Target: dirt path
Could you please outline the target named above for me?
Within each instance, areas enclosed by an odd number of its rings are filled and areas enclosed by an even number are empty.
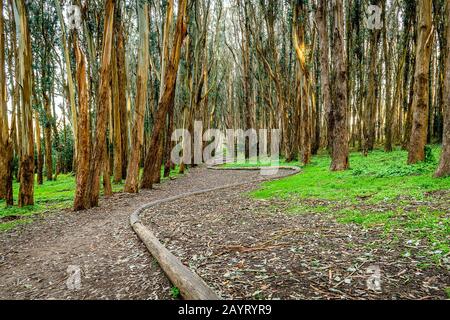
[[[0,299],[170,299],[170,284],[157,264],[129,226],[129,217],[132,212],[145,203],[175,195],[254,179],[258,177],[258,172],[234,171],[214,171],[203,168],[194,169],[185,177],[163,183],[150,191],[144,191],[138,195],[118,194],[103,200],[99,208],[77,213],[67,210],[36,219],[33,223],[20,226],[9,232],[0,233]],[[68,270],[70,266],[80,267],[81,271],[81,288],[77,290],[68,290],[66,283],[69,276]]]
[[[286,200],[254,200],[245,193],[258,187],[259,181],[247,185],[194,196],[158,205],[142,214],[142,221],[154,231],[163,244],[199,275],[224,298],[271,299],[446,299],[445,288],[450,286],[450,275],[448,266],[420,269],[414,256],[405,256],[405,239],[393,244],[387,243],[380,232],[355,225],[338,223],[328,214],[305,214],[289,215],[286,209],[290,206]],[[9,232],[0,233],[0,299],[170,299],[171,285],[157,264],[129,226],[129,215],[145,203],[185,193],[248,181],[255,181],[261,178],[258,171],[216,171],[198,168],[191,170],[186,177],[166,182],[155,189],[137,195],[117,194],[101,203],[102,207],[79,213],[65,211],[39,218],[31,224],[23,225]],[[79,266],[82,271],[80,290],[68,290],[66,283],[68,266]],[[377,268],[380,272],[380,291],[369,290],[366,283]]]

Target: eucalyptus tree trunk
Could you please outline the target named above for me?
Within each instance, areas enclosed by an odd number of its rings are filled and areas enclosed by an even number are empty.
[[[14,0],[14,7],[17,32],[19,36],[19,50],[18,54],[20,74],[18,81],[21,88],[21,113],[19,126],[21,127],[21,135],[19,136],[21,147],[20,170],[20,183],[18,203],[19,207],[29,206],[34,204],[34,144],[33,123],[32,98],[32,61],[31,40],[28,23],[27,12],[24,0]]]
[[[128,168],[124,191],[128,193],[137,193],[139,190],[139,166],[141,155],[141,149],[143,145],[144,133],[144,117],[147,100],[147,89],[149,66],[149,26],[148,3],[139,6],[138,11],[138,21],[140,37],[140,41],[137,71],[137,76],[136,85],[137,89],[135,105],[134,123],[132,127],[132,143],[131,154],[128,163]]]
[[[13,205],[12,174],[13,145],[10,137],[7,102],[6,84],[5,61],[5,34],[4,29],[3,6],[3,0],[0,0],[0,85],[1,83],[0,90],[0,199],[6,200],[6,205]]]
[[[113,167],[114,183],[120,183],[122,180],[122,158],[123,154],[122,149],[122,140],[121,136],[122,132],[121,127],[121,111],[119,101],[119,94],[118,71],[117,63],[113,63],[112,68],[112,116],[113,142]],[[113,61],[117,61],[117,53],[113,51]]]
[[[123,32],[123,18],[120,7],[117,6],[114,24],[115,36],[115,47],[113,60],[112,77],[113,93],[112,97],[113,115],[113,124],[114,164],[114,183],[120,183],[126,176],[127,161],[128,151],[128,133],[126,95],[127,84],[125,56],[125,41]]]
[[[86,59],[85,55],[78,45],[77,36],[74,34],[74,48],[76,60],[76,76],[78,88],[78,109],[79,119],[78,123],[79,127],[77,139],[81,147],[76,155],[77,164],[76,179],[76,187],[74,203],[74,210],[77,211],[83,210],[89,207],[88,190],[88,185],[90,162],[90,138],[89,115],[89,92],[86,68]]]
[[[187,33],[186,22],[186,14],[187,0],[179,0],[178,5],[178,13],[176,26],[170,58],[167,67],[164,83],[165,83],[164,90],[158,105],[158,109],[156,114],[154,127],[152,133],[150,146],[154,146],[148,152],[145,159],[143,176],[141,182],[141,188],[148,189],[152,188],[154,175],[156,170],[160,170],[161,161],[158,161],[158,157],[159,149],[154,147],[161,144],[163,130],[167,113],[174,101],[175,88],[181,52],[182,45]]]
[[[429,67],[431,55],[431,51],[433,46],[432,5],[430,0],[419,0],[417,4],[418,16],[418,37],[416,51],[416,61],[414,79],[414,94],[412,106],[412,126],[409,146],[408,163],[413,164],[425,160],[425,148],[427,140],[428,115],[429,105]]]
[[[89,182],[90,194],[90,207],[94,207],[98,206],[100,190],[100,176],[105,169],[106,141],[106,132],[108,120],[108,114],[110,102],[111,90],[110,82],[111,78],[111,62],[113,35],[113,29],[115,0],[105,0],[105,12],[103,36],[103,42],[100,77],[98,92],[98,97],[97,114],[93,148],[91,157]]]
[[[446,47],[447,45],[446,53],[447,51],[446,57],[444,78],[443,99],[444,121],[443,143],[443,147],[440,162],[437,170],[435,174],[436,177],[441,177],[450,176],[450,0],[446,0],[446,14],[447,18],[446,35]]]
[[[39,114],[36,110],[34,113],[35,123],[35,137],[36,141],[37,163],[37,184],[42,186],[43,182],[43,158],[41,140],[41,131],[39,118]]]
[[[302,155],[302,161],[305,165],[309,164],[311,160],[312,136],[312,120],[309,102],[310,100],[310,83],[308,65],[307,67],[306,58],[305,33],[304,25],[307,18],[307,14],[303,3],[296,2],[294,10],[293,27],[293,42],[297,58],[299,65],[299,69],[301,97],[300,101],[301,105],[301,118],[300,125],[302,129],[300,147]],[[300,18],[300,23],[297,22]]]
[[[42,100],[43,102],[45,116],[44,127],[45,154],[45,159],[46,177],[48,181],[53,180],[53,172],[52,149],[52,140],[51,136],[52,128],[52,120],[53,122],[50,106],[50,82],[49,67],[50,63],[49,59],[50,49],[48,47],[45,28],[41,31],[44,33],[45,43],[43,62],[41,77]]]
[[[378,52],[380,33],[378,29],[370,30],[371,33],[370,38],[369,60],[368,87],[368,94],[367,101],[364,112],[363,134],[364,136],[363,153],[367,157],[368,151],[372,151],[374,147],[376,134],[375,129],[376,120],[377,102],[378,74],[377,75],[378,59]],[[378,5],[378,2],[374,3]]]
[[[163,47],[161,57],[161,68],[160,72],[161,76],[160,89],[160,94],[159,99],[161,99],[163,93],[165,82],[165,75],[169,58],[169,41],[170,31],[173,19],[173,0],[168,0],[166,8],[164,28],[163,33],[163,41],[162,43]]]
[[[330,83],[329,81],[330,77],[329,54],[329,41],[328,37],[327,14],[327,0],[319,0],[319,6],[316,14],[317,26],[319,34],[319,45],[320,55],[321,75],[322,103],[324,112],[324,116],[326,124],[326,139],[327,137],[326,145],[331,145],[333,128],[332,126],[333,122],[328,120],[332,118],[331,100],[330,93]]]
[[[334,67],[334,75],[332,85],[332,116],[331,121],[333,121],[332,161],[331,166],[331,171],[339,171],[348,169],[349,165],[349,156],[347,114],[347,71],[345,54],[344,33],[344,17],[342,0],[335,0],[333,3],[333,17],[334,21],[333,30],[332,58]]]
[[[78,121],[76,105],[75,96],[75,91],[74,84],[71,67],[71,61],[69,52],[69,48],[67,42],[67,36],[65,28],[64,18],[62,13],[60,4],[60,0],[54,0],[55,6],[60,23],[61,30],[62,36],[61,40],[62,42],[62,48],[64,52],[64,59],[66,67],[67,80],[68,98],[70,105],[72,126],[74,137],[74,157],[77,158],[78,146]]]
[[[21,150],[19,138],[21,135],[21,129],[19,116],[20,114],[20,87],[18,81],[11,81],[12,84],[11,89],[12,103],[13,109],[11,123],[11,132],[10,136],[13,142],[13,152],[19,160],[18,166],[14,173],[17,182],[20,182],[20,166]],[[11,76],[15,79],[19,79],[19,73],[20,71],[18,67],[19,63],[16,22],[14,16],[14,0],[9,0],[10,8],[10,26],[11,30],[10,37],[10,49],[11,47],[9,66]]]
[[[164,177],[166,178],[170,176],[171,166],[172,162],[171,161],[171,152],[173,144],[171,139],[172,133],[174,129],[174,103],[172,103],[168,113],[168,125],[166,133],[166,137],[164,153],[164,161],[165,159],[164,168]]]
[[[383,2],[383,49],[385,68],[386,78],[385,99],[386,111],[385,136],[385,151],[389,152],[392,151],[392,131],[393,121],[395,117],[395,106],[391,103],[392,99],[391,76],[391,53],[393,52],[392,48],[388,46],[387,17],[387,1],[385,0]]]

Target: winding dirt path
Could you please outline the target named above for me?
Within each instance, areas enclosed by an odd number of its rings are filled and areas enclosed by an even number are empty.
[[[386,243],[381,230],[364,229],[357,225],[338,223],[329,213],[289,215],[290,199],[255,200],[244,194],[260,186],[260,171],[221,171],[194,168],[187,176],[163,183],[154,190],[144,191],[138,195],[118,194],[102,201],[101,207],[77,213],[66,210],[38,218],[34,222],[0,234],[0,299],[171,299],[170,292],[171,285],[161,269],[131,228],[129,221],[130,214],[145,204],[174,196],[249,181],[246,185],[196,195],[157,205],[142,213],[142,223],[154,231],[158,239],[187,266],[196,272],[224,299],[446,299],[445,288],[450,285],[449,266],[421,268],[416,258],[421,256],[420,250],[412,256],[404,255],[408,241],[404,239],[397,243]],[[66,284],[69,266],[78,266],[82,270],[80,290],[69,290]],[[379,267],[381,278],[381,291],[368,290],[367,281],[372,275],[372,267]],[[315,205],[306,201],[304,205]]]
[[[203,168],[194,168],[184,177],[166,182],[152,190],[144,191],[137,195],[117,194],[102,201],[101,207],[77,213],[67,210],[37,218],[33,223],[20,226],[11,231],[0,233],[0,299],[169,299],[171,285],[158,265],[134,233],[129,224],[129,215],[145,203],[192,191],[197,191],[219,186],[258,179],[259,171],[216,171]],[[69,290],[66,284],[69,274],[68,269],[72,266],[79,267],[81,271],[81,288],[77,290]]]

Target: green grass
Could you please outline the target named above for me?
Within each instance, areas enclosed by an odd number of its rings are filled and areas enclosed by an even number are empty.
[[[331,172],[329,169],[331,161],[328,155],[321,155],[314,157],[311,164],[303,168],[303,173],[280,180],[266,183],[252,195],[258,198],[283,197],[293,196],[306,199],[318,199],[356,202],[361,198],[368,198],[368,202],[375,203],[397,200],[401,196],[407,196],[418,200],[423,199],[425,192],[450,189],[450,178],[436,179],[432,176],[436,167],[436,163],[422,163],[410,166],[406,164],[407,158],[407,153],[399,150],[389,153],[377,150],[364,157],[358,153],[351,153],[350,158],[351,169],[343,172]],[[437,160],[440,149],[435,147],[433,151]]]
[[[389,153],[379,150],[375,150],[365,157],[358,153],[351,153],[350,158],[350,170],[343,172],[333,172],[329,170],[331,159],[325,154],[314,157],[311,164],[303,168],[303,173],[283,179],[264,183],[261,188],[251,193],[253,197],[264,199],[277,198],[289,200],[289,207],[284,211],[288,214],[329,214],[336,218],[338,222],[358,224],[365,228],[381,228],[385,237],[425,240],[429,246],[428,255],[436,262],[450,252],[450,206],[447,198],[439,200],[426,193],[442,190],[450,191],[450,178],[434,178],[433,174],[436,169],[440,151],[440,147],[431,147],[431,161],[414,165],[407,165],[407,152],[399,150]],[[251,166],[252,164],[238,163],[227,166]],[[420,205],[423,200],[430,202],[434,205]]]
[[[228,163],[223,165],[222,167],[226,168],[237,167],[246,168],[258,166],[259,167],[269,166],[274,165],[287,166],[292,165],[296,165],[296,164],[287,162],[283,159],[279,159],[279,163],[275,163],[274,161],[266,160],[261,161],[260,159],[256,158],[251,158],[247,160],[243,159],[237,159],[237,161],[233,163]]]
[[[14,217],[19,219],[0,223],[0,231],[8,230],[19,224],[33,221],[29,218],[34,215],[47,212],[70,208],[73,204],[76,185],[75,176],[71,174],[66,174],[64,175],[59,175],[56,181],[46,181],[44,177],[44,185],[39,185],[35,184],[34,194],[35,204],[36,205],[22,208],[16,206],[5,208],[5,200],[0,200],[0,218],[10,217]],[[112,183],[113,192],[119,192],[123,191],[124,182],[120,183]],[[19,183],[14,182],[13,185],[15,204],[17,204],[17,197],[19,190]],[[171,171],[170,177],[176,177],[178,174],[178,168]],[[101,193],[103,193],[103,186],[101,189]],[[166,178],[162,178],[163,182]]]
[[[170,292],[171,295],[173,299],[180,299],[181,297],[181,293],[179,289],[180,288],[178,288],[174,286],[175,287],[171,287]]]

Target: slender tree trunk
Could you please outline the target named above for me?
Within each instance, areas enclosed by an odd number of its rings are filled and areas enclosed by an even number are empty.
[[[94,146],[92,152],[90,174],[89,178],[90,196],[90,207],[94,207],[98,206],[100,190],[100,176],[105,167],[105,160],[106,132],[108,119],[108,113],[110,101],[111,89],[110,83],[111,77],[111,57],[113,37],[113,27],[115,0],[105,0],[105,12],[102,55],[102,63],[100,75],[100,81],[98,91],[98,104],[97,115],[94,139]]]
[[[385,135],[385,151],[389,152],[392,151],[392,132],[393,120],[395,117],[393,104],[391,102],[392,97],[391,92],[392,92],[391,85],[391,58],[390,53],[393,51],[388,46],[387,17],[387,1],[385,0],[383,2],[383,48],[385,67],[386,78],[385,97],[386,114]],[[400,67],[398,74],[402,72]]]
[[[137,193],[139,190],[139,167],[141,155],[141,149],[143,145],[144,133],[144,117],[147,100],[147,87],[149,67],[149,60],[148,41],[149,37],[148,4],[144,4],[138,11],[140,41],[140,45],[138,61],[137,80],[136,88],[137,86],[135,109],[134,124],[132,128],[132,145],[131,154],[128,163],[127,177],[125,184],[124,191],[128,193]]]
[[[32,60],[31,41],[26,8],[24,0],[15,0],[15,9],[17,13],[16,18],[16,25],[20,36],[19,41],[19,64],[20,72],[19,83],[21,87],[21,94],[22,98],[21,109],[20,126],[22,130],[20,138],[21,138],[20,180],[19,196],[18,203],[19,207],[29,206],[34,204],[34,145],[33,122],[33,115],[31,99],[32,97]]]
[[[75,91],[74,84],[71,67],[71,61],[69,52],[69,48],[67,42],[67,36],[65,28],[65,23],[60,4],[60,0],[54,0],[55,6],[60,23],[61,30],[62,36],[62,45],[64,53],[65,68],[67,76],[68,99],[70,104],[72,127],[74,135],[74,157],[76,160],[78,149],[78,122],[76,106],[75,95]]]
[[[375,138],[376,132],[375,133],[376,120],[377,98],[378,77],[377,73],[378,61],[379,33],[380,34],[379,30],[372,30],[371,33],[369,55],[370,53],[369,63],[368,86],[368,94],[366,106],[364,113],[364,121],[363,130],[364,138],[363,153],[367,156],[368,152],[373,150],[375,142]]]
[[[125,40],[123,23],[122,21],[118,24],[117,37],[117,60],[118,82],[118,101],[120,117],[121,143],[122,157],[121,155],[122,169],[122,179],[126,179],[127,174],[128,158],[129,147],[128,130],[128,125],[127,92],[127,68],[125,56]],[[122,19],[122,15],[120,18]]]
[[[331,145],[333,128],[333,121],[329,121],[332,119],[332,114],[330,92],[330,85],[329,78],[330,80],[329,53],[329,42],[328,38],[327,15],[327,0],[320,0],[316,15],[319,38],[320,59],[321,71],[321,81],[322,97],[323,109],[325,113],[325,121],[327,125],[326,136],[327,140],[326,141],[327,146]]]
[[[88,187],[90,160],[90,139],[89,116],[89,92],[86,68],[86,59],[85,55],[79,47],[76,34],[74,36],[74,48],[76,60],[76,76],[79,96],[78,101],[79,106],[78,109],[79,119],[78,123],[79,127],[77,139],[80,147],[77,156],[76,187],[74,205],[74,210],[77,211],[83,210],[89,208]]]
[[[35,116],[35,124],[36,142],[37,162],[37,181],[38,185],[42,185],[43,183],[43,160],[44,160],[42,151],[41,140],[41,132],[40,125],[39,116],[38,112],[34,112]]]
[[[333,27],[333,48],[334,76],[332,88],[332,116],[333,126],[332,158],[331,171],[339,171],[348,169],[349,165],[348,125],[347,124],[347,71],[345,54],[344,33],[344,17],[342,0],[335,0],[333,3],[334,26]]]
[[[50,52],[51,48],[50,39],[48,39],[48,31],[42,20],[41,32],[44,42],[42,51],[41,82],[42,99],[44,110],[43,110],[45,115],[43,124],[44,128],[45,154],[45,159],[46,177],[48,181],[53,180],[53,172],[52,149],[52,139],[51,135],[53,118],[51,112],[50,101],[51,81],[50,70],[51,66],[50,61]],[[44,5],[41,1],[41,14],[44,14]]]
[[[50,108],[50,101],[47,93],[43,93],[44,111],[46,116],[45,117],[44,135],[45,137],[45,161],[46,175],[47,181],[53,180],[53,172],[52,149],[52,141],[51,137],[52,125],[52,118]]]
[[[312,120],[309,103],[310,99],[309,71],[306,63],[305,42],[304,38],[305,36],[304,23],[297,23],[297,20],[305,21],[307,13],[305,11],[304,4],[297,3],[294,12],[293,35],[293,41],[299,66],[300,77],[301,103],[301,120],[300,124],[302,129],[301,140],[302,162],[306,165],[310,163],[311,159],[312,137]]]
[[[413,164],[425,160],[425,147],[427,140],[428,114],[429,104],[429,67],[433,42],[432,9],[431,1],[427,0],[419,0],[417,4],[418,14],[418,38],[416,50],[416,62],[414,80],[414,94],[412,108],[412,114],[413,118],[408,157],[408,163]]]
[[[118,62],[118,50],[116,45],[116,49],[113,50],[113,61],[115,62],[112,66],[112,116],[113,140],[113,179],[114,183],[120,183],[122,180],[122,158],[123,154],[122,149],[122,140],[121,133],[122,135],[121,124],[121,112],[119,100],[119,92],[118,65],[117,60]],[[116,18],[115,23],[116,25],[118,23]],[[117,33],[117,28],[115,25],[115,29]]]
[[[450,176],[450,17],[450,0],[446,0],[446,12],[447,19],[446,34],[447,54],[445,66],[443,96],[444,124],[443,143],[443,147],[440,162],[437,170],[435,174],[436,177],[441,177]]]
[[[172,146],[173,144],[171,139],[172,133],[174,129],[174,105],[173,103],[169,111],[168,128],[166,135],[166,142],[164,160],[165,158],[164,171],[164,177],[167,177],[166,178],[170,176],[171,166],[172,161],[171,160],[171,154]]]
[[[104,160],[103,179],[103,186],[104,196],[111,196],[113,192],[112,191],[111,178],[110,165],[111,161],[106,160],[105,162]],[[106,144],[105,143],[104,154],[104,159],[108,159],[109,157],[108,149]]]
[[[158,164],[158,148],[153,147],[159,145],[161,141],[161,133],[164,127],[166,116],[174,97],[177,74],[180,58],[182,44],[187,33],[186,22],[185,24],[187,0],[179,0],[178,7],[178,14],[172,50],[165,75],[165,85],[163,93],[159,103],[152,134],[150,146],[153,146],[148,152],[144,165],[144,171],[141,183],[141,188],[148,189],[152,188],[154,174],[155,170],[160,170],[160,161]]]
[[[0,0],[0,85],[0,161],[0,199],[6,199],[6,206],[13,205],[12,174],[13,147],[11,137],[10,139],[8,114],[6,84],[5,61],[5,35],[4,28],[3,5],[3,0]]]

